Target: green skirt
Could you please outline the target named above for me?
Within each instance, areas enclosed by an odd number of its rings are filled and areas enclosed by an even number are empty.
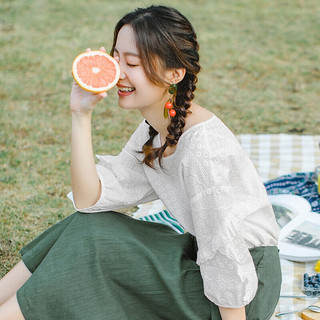
[[[139,320],[143,319],[154,320],[206,320],[221,319],[218,307],[205,297],[199,267],[196,263],[197,244],[194,236],[188,233],[178,234],[168,226],[155,223],[137,220],[120,213],[110,212],[87,214],[77,212],[47,230],[21,250],[22,260],[33,274],[17,292],[18,303],[26,320],[82,320]],[[281,272],[277,247],[258,247],[250,250],[255,264],[259,280],[259,288],[255,298],[246,308],[247,319],[269,319],[275,309],[279,296],[281,281]]]

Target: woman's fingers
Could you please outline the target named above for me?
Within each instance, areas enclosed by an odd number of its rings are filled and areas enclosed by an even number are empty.
[[[104,48],[103,46],[98,49],[101,51],[106,52],[105,46]],[[91,48],[88,48],[84,51],[86,52],[90,52],[91,50]]]
[[[104,46],[103,46],[98,49],[101,51],[106,52],[106,50]],[[91,48],[88,48],[84,51],[86,52],[90,52],[91,50]]]
[[[106,97],[107,96],[107,92],[102,92],[98,94],[101,98],[102,99]]]
[[[96,94],[92,94],[90,101],[91,107],[93,107],[99,102],[104,99],[107,95],[106,91],[101,93]]]

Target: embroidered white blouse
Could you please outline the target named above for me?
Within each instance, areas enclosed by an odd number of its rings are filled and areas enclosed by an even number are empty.
[[[133,206],[160,198],[170,212],[188,232],[196,237],[198,245],[197,265],[199,265],[204,284],[204,292],[209,300],[222,307],[240,307],[246,305],[254,298],[258,284],[255,268],[248,249],[257,246],[270,246],[277,245],[278,227],[264,187],[253,165],[232,133],[214,114],[210,119],[188,129],[180,138],[175,153],[162,159],[163,170],[155,161],[155,170],[140,163],[144,155],[137,152],[148,139],[149,126],[143,121],[118,156],[97,156],[100,161],[96,168],[102,185],[102,195],[94,206],[79,210],[83,212],[99,212]],[[158,134],[153,142],[155,147],[160,147],[160,138]]]

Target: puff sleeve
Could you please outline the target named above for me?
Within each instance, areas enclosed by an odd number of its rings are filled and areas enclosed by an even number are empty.
[[[101,183],[101,196],[95,205],[80,210],[75,207],[79,211],[88,213],[93,212],[99,212],[118,209],[132,206],[157,199],[159,199],[149,182],[141,162],[141,154],[138,152],[147,139],[146,123],[142,122],[138,128],[133,134],[130,139],[122,150],[119,155],[115,156],[108,155],[104,156],[96,155],[100,162],[95,166]],[[67,196],[72,200],[72,193]]]
[[[216,130],[210,133],[199,130],[188,143],[190,154],[184,164],[184,175],[185,183],[190,202],[190,207],[195,235],[197,240],[198,248],[197,260],[203,280],[205,296],[219,306],[237,308],[248,304],[255,296],[258,286],[258,281],[254,264],[245,240],[245,230],[242,223],[247,216],[268,205],[266,192],[251,162],[232,133],[226,134],[225,130],[219,134],[219,123]]]

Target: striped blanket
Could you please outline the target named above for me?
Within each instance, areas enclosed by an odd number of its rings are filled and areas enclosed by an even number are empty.
[[[171,216],[167,210],[164,210],[157,213],[145,216],[139,218],[139,220],[153,222],[160,223],[168,226],[175,230],[177,233],[181,234],[185,232],[183,228],[178,222],[178,221]]]

